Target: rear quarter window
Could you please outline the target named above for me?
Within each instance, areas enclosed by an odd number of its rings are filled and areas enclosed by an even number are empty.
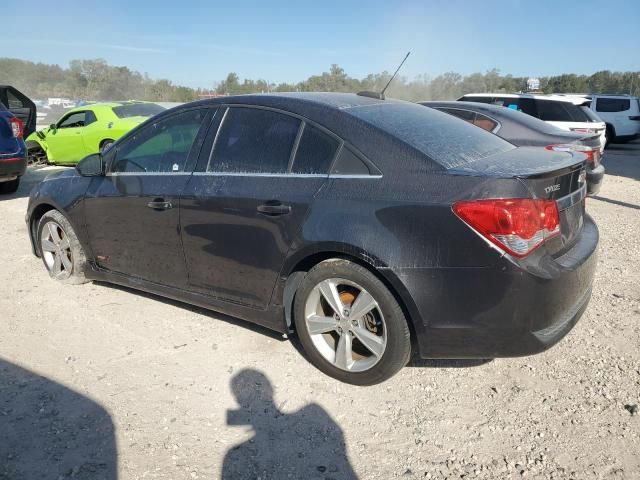
[[[608,98],[598,98],[596,101],[596,111],[601,112],[620,112],[625,111],[630,109],[630,99]]]
[[[349,109],[344,111],[393,136],[422,153],[446,169],[456,168],[486,157],[511,150],[515,148],[512,144],[469,123],[442,112],[416,104],[406,103],[383,103],[374,105]]]

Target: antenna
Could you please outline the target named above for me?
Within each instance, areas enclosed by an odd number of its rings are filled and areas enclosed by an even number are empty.
[[[368,91],[359,92],[358,95],[382,100],[386,99],[384,94],[387,89],[391,83],[395,78],[403,65],[405,63],[411,52],[409,51],[404,58],[396,70],[380,93],[376,92]]]

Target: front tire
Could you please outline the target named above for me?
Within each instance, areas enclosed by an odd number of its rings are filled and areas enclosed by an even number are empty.
[[[76,234],[68,220],[58,210],[50,210],[43,215],[38,224],[37,237],[40,255],[50,276],[56,280],[71,284],[82,284],[88,281],[84,274],[87,263],[85,254]]]
[[[387,380],[407,364],[411,354],[410,333],[403,311],[393,295],[377,277],[364,267],[344,259],[334,259],[319,263],[308,272],[296,294],[294,306],[294,320],[299,339],[311,363],[326,374],[346,383],[357,385],[373,385]]]
[[[100,153],[102,153],[106,151],[114,142],[114,140],[110,139],[106,139],[102,141],[100,145]]]

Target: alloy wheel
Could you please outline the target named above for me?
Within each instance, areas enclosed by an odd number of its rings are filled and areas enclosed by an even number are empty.
[[[73,266],[73,258],[69,238],[62,227],[57,223],[53,221],[49,221],[42,227],[40,242],[41,250],[46,266],[56,279],[63,280],[69,278],[72,272]]]
[[[385,351],[387,342],[387,330],[384,318],[378,303],[371,294],[355,282],[340,278],[330,278],[322,281],[313,288],[305,303],[305,324],[314,346],[325,359],[339,369],[351,372],[361,372],[371,369],[382,357]]]

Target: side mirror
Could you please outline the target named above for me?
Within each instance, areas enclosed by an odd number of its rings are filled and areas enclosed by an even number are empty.
[[[49,127],[50,129],[55,131],[57,128],[55,123],[51,123]]]
[[[96,154],[92,154],[86,157],[82,160],[76,165],[76,169],[81,176],[100,176],[104,175],[104,171],[105,165],[101,154],[97,153]]]

